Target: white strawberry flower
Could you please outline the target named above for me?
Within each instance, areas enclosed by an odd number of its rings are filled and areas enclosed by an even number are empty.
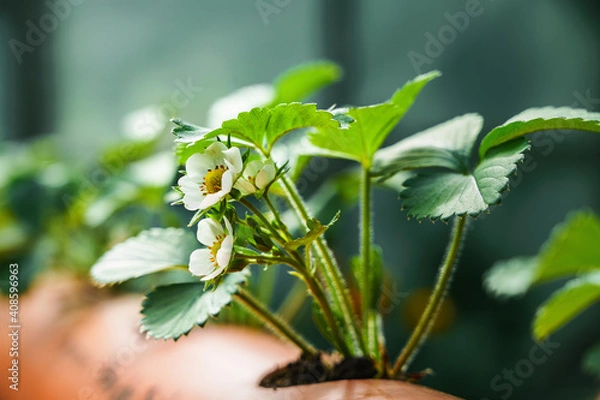
[[[202,210],[210,207],[218,202],[226,196],[231,190],[235,181],[242,170],[242,161],[239,149],[235,147],[228,149],[222,142],[215,142],[206,148],[204,153],[191,155],[186,163],[186,172],[188,173],[179,179],[178,184],[181,190],[184,194],[183,201],[185,208],[189,210]]]
[[[244,195],[248,195],[256,192],[256,191],[265,189],[269,183],[271,183],[275,178],[277,171],[274,163],[270,160],[263,162],[259,160],[254,160],[247,164],[242,174],[235,184],[235,188],[239,190]]]
[[[204,249],[198,249],[192,252],[190,256],[189,269],[193,275],[201,277],[203,281],[213,279],[222,273],[228,265],[232,257],[233,247],[233,237],[232,228],[229,221],[224,216],[225,228],[219,223],[209,218],[203,219],[198,223],[197,238],[200,243],[207,247]]]

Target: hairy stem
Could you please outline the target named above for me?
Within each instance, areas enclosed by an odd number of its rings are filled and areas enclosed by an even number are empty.
[[[445,259],[440,269],[435,287],[430,297],[426,308],[412,334],[393,367],[390,375],[398,377],[406,371],[410,363],[416,354],[420,346],[425,340],[437,316],[449,287],[454,269],[459,255],[460,249],[464,236],[467,218],[466,216],[456,219]]]
[[[380,325],[376,323],[378,311],[374,307],[374,301],[378,298],[380,290],[377,285],[373,276],[380,275],[382,271],[374,271],[375,265],[372,265],[372,236],[371,183],[370,170],[363,166],[361,176],[360,199],[360,261],[356,267],[358,270],[354,271],[356,280],[361,293],[361,303],[363,335],[363,340],[366,346],[367,352],[376,362],[378,366],[378,370],[382,370],[381,362],[380,345],[379,340],[381,335],[379,331]]]
[[[371,191],[369,170],[363,167],[361,177],[360,208],[360,264],[358,273],[356,277],[361,291],[361,304],[363,321],[366,320],[367,313],[371,306],[375,288],[371,279],[372,273],[370,273],[371,263],[371,243],[372,239],[371,214],[370,197]]]
[[[340,313],[342,319],[341,324],[334,325],[339,329],[332,330],[346,329],[351,342],[350,344],[351,355],[359,356],[364,354],[364,343],[355,319],[346,285],[339,269],[331,253],[323,236],[320,236],[315,242],[315,246],[322,265],[326,282],[329,288],[329,294],[334,306]],[[306,224],[312,218],[289,176],[283,175],[281,179],[283,188],[293,208],[306,228]]]
[[[300,348],[304,354],[316,355],[319,352],[298,333],[280,318],[265,307],[246,290],[240,287],[234,296],[235,300],[255,316],[265,323],[274,333],[283,338],[288,340]]]

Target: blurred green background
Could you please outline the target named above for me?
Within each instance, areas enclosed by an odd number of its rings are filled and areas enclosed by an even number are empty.
[[[3,1],[0,5],[0,86],[0,138],[21,143],[56,132],[60,157],[84,165],[103,147],[117,142],[125,130],[123,117],[134,110],[157,104],[169,117],[178,116],[202,125],[212,101],[242,86],[269,81],[290,66],[323,57],[338,62],[345,70],[345,79],[314,99],[324,109],[335,103],[362,105],[386,100],[396,88],[419,73],[438,68],[444,76],[429,85],[389,139],[389,143],[461,114],[475,111],[485,117],[485,133],[527,107],[561,105],[600,110],[600,3],[594,2],[482,0],[474,16],[435,50],[428,37],[446,33],[451,20],[474,1],[370,1],[344,0],[184,1],[162,2],[156,1],[72,0],[47,34],[31,43],[29,21],[38,26],[53,7],[42,1]],[[571,210],[587,207],[600,213],[600,142],[596,134],[561,134],[535,147],[500,207],[474,222],[449,296],[453,309],[446,310],[447,324],[423,348],[414,365],[415,370],[433,367],[435,375],[426,379],[424,384],[469,399],[592,399],[599,389],[597,380],[581,373],[579,363],[583,352],[600,337],[600,307],[594,306],[551,339],[561,347],[509,392],[493,385],[494,378],[527,357],[534,344],[529,331],[534,310],[559,284],[538,288],[523,298],[501,302],[483,292],[482,275],[495,261],[523,254],[535,254],[553,227]],[[450,228],[442,223],[408,221],[394,192],[377,191],[375,197],[375,240],[382,246],[389,273],[390,302],[386,318],[388,343],[394,355],[405,342],[410,328],[410,309],[420,302],[409,293],[432,286]],[[344,262],[357,252],[357,238],[343,233],[357,229],[357,211],[349,208],[329,236],[339,258]],[[346,163],[326,161],[327,168],[303,193],[308,196],[328,174]],[[428,59],[415,68],[415,53]],[[303,315],[299,324],[309,324],[309,316]]]

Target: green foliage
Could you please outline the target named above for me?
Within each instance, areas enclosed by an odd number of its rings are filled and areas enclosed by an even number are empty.
[[[174,140],[178,143],[192,143],[197,141],[203,139],[205,135],[212,130],[209,128],[201,127],[184,121],[178,118],[170,120],[176,126],[171,130],[176,139]]]
[[[300,65],[290,69],[282,74],[275,80],[274,84],[276,95],[270,106],[274,106],[283,103],[288,103],[305,99],[309,96],[321,89],[329,85],[338,81],[342,75],[342,69],[336,64],[329,61],[317,61]]]
[[[600,114],[565,107],[530,109],[512,118],[486,135],[479,148],[480,162],[473,168],[469,167],[473,145],[482,126],[482,118],[472,113],[451,120],[410,137],[376,153],[374,173],[385,180],[403,171],[416,170],[416,176],[406,180],[396,180],[393,184],[398,190],[409,215],[418,219],[426,218],[446,220],[453,216],[469,215],[474,217],[500,202],[502,194],[508,187],[509,175],[516,170],[518,162],[523,159],[523,152],[529,149],[528,141],[522,136],[532,132],[556,129],[571,129],[600,132]]]
[[[536,340],[542,340],[561,328],[587,308],[600,300],[600,229],[600,218],[589,211],[579,211],[568,216],[566,221],[556,226],[536,257],[519,257],[495,264],[485,277],[485,287],[496,296],[511,296],[523,294],[533,285],[567,277],[575,277],[556,292],[538,308],[533,323],[532,330]],[[592,374],[600,374],[600,348],[593,348],[583,361],[583,369]]]
[[[205,284],[200,282],[190,283],[183,283],[158,287],[148,294],[142,305],[142,313],[144,317],[142,321],[142,330],[155,339],[177,339],[182,335],[188,334],[195,325],[204,326],[210,317],[214,317],[218,315],[223,307],[230,304],[232,300],[232,295],[238,291],[238,287],[246,282],[248,273],[245,271],[228,274],[214,290],[205,290]]]
[[[354,120],[349,126],[333,127],[320,127],[309,135],[310,142],[320,149],[314,155],[348,159],[358,161],[366,168],[370,168],[374,155],[388,135],[412,105],[420,92],[427,83],[439,76],[439,72],[435,71],[420,76],[409,82],[395,92],[391,99],[384,103],[368,106],[349,109],[346,114]]]
[[[441,167],[460,172],[468,171],[472,149],[483,124],[483,118],[477,114],[465,114],[408,137],[390,146],[376,152],[372,173],[376,176],[388,177],[400,171],[411,170],[430,167]]]
[[[326,111],[318,110],[315,104],[290,103],[288,104],[281,104],[272,108],[255,108],[248,112],[241,112],[236,119],[225,121],[221,127],[207,134],[205,138],[228,137],[240,139],[251,143],[258,149],[268,154],[275,143],[286,134],[296,129],[312,127],[324,129],[333,129],[338,126],[338,122],[334,120],[332,115]]]
[[[600,113],[590,112],[584,109],[574,109],[567,107],[553,108],[555,107],[546,107],[542,108],[532,108],[524,111],[510,119],[504,124],[495,128],[486,135],[481,144],[479,150],[480,159],[483,159],[488,151],[492,148],[506,142],[533,132],[549,130],[577,130],[595,132],[600,132]]]
[[[285,246],[285,248],[291,250],[295,250],[303,246],[308,246],[324,234],[326,230],[330,227],[339,219],[341,211],[338,211],[331,220],[328,224],[324,225],[319,221],[315,218],[313,218],[307,222],[308,231],[303,237],[295,239],[289,242]]]
[[[487,272],[484,282],[486,289],[491,293],[499,297],[507,297],[521,295],[525,293],[531,286],[534,282],[539,263],[539,257],[517,257],[507,260],[498,262]]]
[[[600,377],[600,341],[585,353],[582,365],[584,371],[591,375],[596,375],[594,376]]]
[[[581,211],[569,215],[565,221],[554,228],[549,238],[541,248],[539,254],[534,257],[519,257],[497,263],[488,273],[485,280],[485,286],[489,291],[498,296],[509,296],[523,294],[533,285],[561,278],[571,277],[583,273],[600,270],[600,220],[594,213],[587,211]]]
[[[534,335],[537,340],[542,340],[562,327],[589,306],[600,300],[600,270],[572,280],[563,287],[555,292],[545,303],[538,308],[533,324],[533,331]]]
[[[169,268],[181,266],[187,267],[190,253],[197,248],[198,244],[193,234],[187,230],[172,228],[152,228],[115,246],[101,257],[92,268],[90,273],[95,282],[102,285],[118,283],[130,279],[157,272]]]
[[[471,216],[476,216],[485,211],[492,205],[500,202],[503,191],[507,189],[509,181],[508,176],[515,171],[517,167],[516,163],[523,158],[522,152],[529,148],[528,142],[523,139],[518,139],[497,147],[490,151],[484,160],[476,167],[472,173],[466,174],[449,170],[420,172],[414,177],[409,179],[403,183],[406,188],[400,192],[400,196],[403,200],[403,207],[408,209],[408,216],[420,219],[426,218],[447,220],[456,215],[461,216],[467,214]]]

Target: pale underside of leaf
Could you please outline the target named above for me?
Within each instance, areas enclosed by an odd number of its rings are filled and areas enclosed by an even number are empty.
[[[595,132],[600,132],[600,113],[588,111],[584,109],[574,109],[567,107],[545,107],[541,108],[534,108],[528,109],[510,119],[504,124],[495,128],[485,136],[481,144],[479,150],[480,159],[483,159],[487,152],[494,147],[506,142],[533,132],[547,130],[577,130]]]
[[[95,282],[102,285],[118,283],[130,279],[153,273],[176,266],[187,266],[191,252],[199,246],[193,234],[183,229],[169,228],[154,228],[143,232],[136,236],[116,245],[99,259],[91,269],[91,276]]]
[[[563,223],[557,225],[553,230],[549,238],[541,247],[539,254],[534,257],[519,257],[497,263],[488,273],[485,282],[486,287],[493,293],[500,296],[510,296],[523,294],[533,285],[594,271],[600,271],[600,220],[592,211],[577,211],[569,215]]]
[[[514,258],[496,263],[486,274],[484,284],[487,290],[491,293],[497,296],[504,297],[523,295],[534,282],[536,273],[539,263],[538,257],[516,257]]]
[[[473,146],[483,124],[483,118],[477,114],[465,114],[408,137],[392,145],[377,151],[374,158],[373,174],[390,176],[400,171],[431,167],[442,167],[465,173],[468,167]]]

